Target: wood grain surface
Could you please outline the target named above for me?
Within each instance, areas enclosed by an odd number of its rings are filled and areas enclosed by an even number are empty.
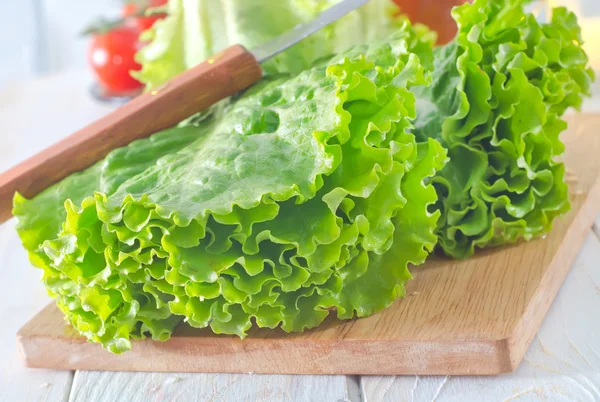
[[[52,305],[33,318],[18,334],[18,340],[25,364],[31,367],[95,370],[176,372],[244,372],[290,374],[366,374],[381,375],[404,374],[495,374],[515,370],[541,323],[600,209],[600,138],[595,132],[600,123],[600,115],[580,115],[571,118],[569,131],[563,138],[567,145],[566,161],[571,182],[572,212],[557,220],[553,231],[545,238],[502,248],[485,251],[466,261],[432,260],[413,270],[415,278],[408,286],[408,296],[384,311],[368,318],[344,322],[331,318],[318,328],[301,334],[286,334],[278,330],[255,330],[246,340],[225,336],[215,336],[209,331],[180,327],[172,339],[164,344],[148,340],[135,342],[133,351],[117,357],[75,335],[62,319],[60,312]]]
[[[36,402],[40,401],[67,402],[73,379],[73,373],[69,371],[43,370],[30,370],[22,367],[20,356],[15,347],[14,334],[34,315],[47,304],[48,297],[39,280],[39,272],[32,271],[31,267],[22,263],[28,258],[14,229],[14,220],[0,226],[0,277],[10,285],[0,292],[0,401]]]
[[[196,67],[189,70],[174,78],[161,87],[139,96],[113,112],[51,146],[0,175],[0,223],[10,218],[12,209],[14,193],[18,191],[27,198],[33,197],[50,186],[71,174],[89,167],[106,156],[111,151],[159,131],[173,126],[186,118],[255,83],[262,77],[262,69],[252,54],[238,45],[229,48]]]

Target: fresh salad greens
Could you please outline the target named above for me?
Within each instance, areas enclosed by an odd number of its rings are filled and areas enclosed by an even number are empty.
[[[134,75],[150,89],[157,87],[176,75],[200,63],[216,53],[233,44],[240,44],[251,49],[270,40],[300,24],[307,22],[341,0],[171,0],[168,4],[168,18],[158,22],[143,38],[151,42],[138,53],[137,60],[144,68]],[[326,27],[263,65],[265,73],[298,73],[312,66],[315,60],[345,50],[351,46],[386,37],[396,31],[402,25],[394,16],[398,9],[391,0],[373,0],[331,25]]]
[[[57,184],[30,201],[16,194],[14,212],[19,220],[17,229],[33,263],[43,269],[43,281],[71,324],[87,338],[118,354],[131,348],[131,340],[147,336],[166,341],[179,323],[244,337],[252,326],[298,331],[317,326],[331,313],[342,319],[372,315],[404,295],[410,264],[421,265],[437,245],[451,257],[466,258],[477,249],[531,238],[550,230],[553,219],[570,208],[563,166],[558,159],[565,149],[558,136],[567,126],[561,117],[569,107],[579,107],[593,80],[575,17],[563,8],[555,9],[551,21],[542,24],[524,11],[526,0],[475,0],[453,10],[460,31],[453,42],[433,50],[432,35],[407,23],[386,39],[355,46],[335,56],[323,57],[344,45],[383,34],[393,24],[385,15],[382,1],[374,0],[372,4],[286,53],[266,67],[271,74],[255,87],[175,127],[112,152],[104,161]],[[170,0],[168,18],[151,31],[152,43],[139,55],[145,66],[141,76],[150,87],[156,86],[232,42],[255,45],[311,17],[334,0],[240,1]]]
[[[523,10],[528,0],[476,0],[454,9],[453,15],[460,29],[456,39],[448,45],[435,49],[432,86],[414,88],[417,101],[416,137],[420,140],[436,138],[448,149],[450,162],[433,181],[440,198],[435,207],[443,213],[438,225],[439,246],[449,257],[462,258],[471,256],[476,248],[506,244],[523,238],[529,240],[550,230],[554,218],[569,210],[568,187],[564,180],[565,167],[557,158],[565,149],[558,135],[567,128],[561,117],[569,107],[579,108],[583,95],[589,95],[593,74],[582,46],[581,34],[575,15],[562,8],[555,9],[549,23],[541,23]]]
[[[216,333],[244,336],[252,325],[298,332],[318,325],[332,310],[339,318],[363,317],[385,308],[404,293],[404,284],[411,277],[406,266],[423,262],[436,243],[435,229],[439,213],[426,210],[438,199],[429,179],[446,163],[446,152],[434,138],[418,143],[410,131],[415,112],[414,86],[428,84],[420,59],[432,61],[431,47],[407,25],[388,39],[353,48],[295,76],[271,77],[207,118],[160,133],[112,152],[106,159],[85,172],[71,176],[30,201],[16,195],[14,213],[20,219],[17,228],[33,262],[44,270],[43,280],[72,325],[87,338],[100,343],[116,354],[131,349],[130,339],[150,334],[154,339],[166,340],[181,320],[196,328],[210,327]]]

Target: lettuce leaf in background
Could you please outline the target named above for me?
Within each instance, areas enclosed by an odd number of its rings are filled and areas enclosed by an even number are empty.
[[[168,4],[168,17],[154,26],[144,37],[150,42],[137,54],[136,59],[142,66],[142,70],[134,75],[150,89],[158,87],[169,79],[205,60],[212,55],[234,44],[241,44],[251,49],[272,39],[300,24],[308,22],[340,0],[197,0],[170,0]],[[354,45],[377,39],[382,39],[396,31],[402,23],[392,17],[398,8],[389,0],[371,0],[370,2],[331,25],[322,29],[263,65],[265,73],[298,73],[312,66],[315,60],[344,50]]]
[[[43,281],[68,320],[81,334],[118,354],[131,348],[131,340],[149,335],[158,340],[168,340],[175,326],[184,321],[194,327],[209,327],[216,333],[245,335],[252,325],[298,332],[318,325],[331,312],[343,319],[375,313],[405,294],[404,285],[409,278],[408,264],[422,264],[436,243],[435,229],[439,213],[426,210],[438,199],[434,187],[428,182],[446,162],[446,152],[434,138],[418,142],[410,131],[416,114],[413,87],[428,84],[428,74],[420,62],[432,63],[431,45],[407,25],[387,40],[355,47],[295,76],[270,77],[202,119],[192,119],[179,126],[112,152],[106,159],[86,171],[69,177],[30,201],[16,195],[14,213],[18,218],[18,231],[33,263],[43,269]]]
[[[585,95],[589,95],[593,74],[582,46],[581,34],[575,16],[563,8],[554,9],[550,23],[539,23],[534,16],[523,11],[529,1],[519,0],[475,0],[471,3],[455,8],[453,14],[459,28],[459,34],[453,42],[435,50],[432,86],[414,88],[417,101],[416,137],[421,141],[428,138],[438,139],[448,150],[450,161],[433,181],[440,197],[436,207],[442,214],[437,232],[441,249],[450,256],[460,258],[470,257],[476,248],[506,244],[522,238],[528,240],[550,230],[554,218],[569,210],[568,187],[564,180],[565,167],[557,158],[565,151],[558,135],[568,127],[561,117],[569,107],[579,108]]]

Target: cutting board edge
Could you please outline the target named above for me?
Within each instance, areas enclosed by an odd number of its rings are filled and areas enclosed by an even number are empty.
[[[494,375],[508,372],[513,369],[509,358],[510,339],[506,337],[495,339],[485,338],[424,340],[420,339],[383,339],[321,338],[309,339],[291,336],[284,338],[241,338],[226,336],[174,336],[167,342],[159,342],[148,339],[136,342],[132,351],[118,356],[110,354],[95,343],[89,342],[69,328],[56,304],[51,302],[17,332],[16,341],[24,366],[31,368],[75,370],[99,370],[110,371],[231,373],[250,372],[261,374],[306,374],[387,375],[429,374],[446,375]],[[229,366],[223,365],[222,355],[241,357]],[[259,368],[255,363],[269,354],[273,357]],[[289,361],[303,364],[281,364],[281,355],[290,355]],[[152,357],[166,354],[171,357],[158,362]],[[38,323],[48,321],[44,327]],[[84,356],[73,360],[72,356]]]
[[[586,196],[573,221],[569,227],[564,237],[570,241],[561,243],[560,249],[554,257],[550,267],[546,272],[535,294],[518,323],[514,328],[508,340],[508,349],[511,366],[511,371],[515,371],[523,359],[527,350],[537,333],[579,253],[584,242],[590,231],[594,227],[596,217],[600,214],[600,177],[597,177]]]
[[[256,338],[252,344],[263,343],[258,347],[253,347],[238,358],[229,366],[223,365],[222,355],[228,355],[228,352],[204,354],[192,351],[182,351],[182,346],[189,337],[173,338],[167,343],[146,340],[136,344],[136,349],[123,355],[107,357],[107,353],[99,345],[87,342],[82,338],[75,339],[64,337],[49,341],[45,336],[18,336],[16,341],[25,367],[43,369],[148,372],[230,373],[305,375],[496,375],[510,372],[513,368],[508,357],[509,339],[455,341],[453,346],[450,342],[431,342],[424,353],[423,347],[429,343],[421,341],[400,341],[316,340],[316,344],[300,340],[284,339],[275,341],[277,353],[287,353],[290,361],[302,362],[298,365],[282,363],[276,359],[263,359],[273,349],[273,339],[263,342]],[[201,340],[195,338],[194,349],[211,349],[227,346],[225,342],[214,343],[215,338],[205,338]],[[166,352],[173,358],[153,362],[153,355]],[[77,361],[65,358],[65,349],[70,355],[85,356]],[[261,365],[257,366],[258,357],[263,358]],[[388,343],[387,347],[382,348],[382,343]],[[424,364],[418,368],[418,360]]]

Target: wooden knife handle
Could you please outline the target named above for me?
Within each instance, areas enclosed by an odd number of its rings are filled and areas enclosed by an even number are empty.
[[[171,127],[188,117],[239,91],[247,88],[261,79],[263,71],[253,55],[241,46],[235,45],[212,57],[200,65],[181,74],[155,90],[139,96],[108,115],[46,149],[0,175],[0,223],[11,217],[13,195],[17,191],[28,198],[34,197],[48,187],[73,173],[84,170],[103,158],[112,150],[124,146],[137,139],[143,138],[161,130]]]

